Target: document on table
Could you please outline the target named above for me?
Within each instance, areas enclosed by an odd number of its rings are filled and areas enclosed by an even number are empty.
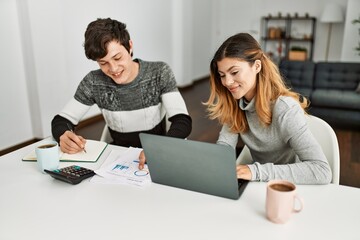
[[[147,185],[151,183],[151,179],[149,171],[146,163],[141,171],[138,168],[139,161],[138,157],[142,149],[138,148],[130,148],[125,152],[117,150],[112,150],[107,158],[101,167],[97,170],[95,170],[96,175],[91,179],[91,182],[101,183],[120,184],[125,184],[138,186],[142,187]]]

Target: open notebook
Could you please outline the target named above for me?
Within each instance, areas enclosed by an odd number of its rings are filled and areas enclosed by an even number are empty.
[[[86,154],[85,152],[81,152],[74,154],[70,154],[64,153],[60,151],[60,161],[67,162],[96,162],[103,152],[107,146],[108,144],[104,142],[86,139]],[[36,157],[35,148],[34,150],[25,156],[24,156],[22,160],[25,161],[36,161]]]

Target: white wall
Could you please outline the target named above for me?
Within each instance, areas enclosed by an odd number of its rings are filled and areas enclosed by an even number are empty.
[[[193,36],[189,45],[191,46],[191,53],[190,57],[192,62],[192,70],[191,79],[195,80],[203,77],[209,75],[209,64],[212,58],[215,51],[212,47],[213,46],[212,41],[213,30],[214,28],[212,23],[213,19],[213,1],[205,0],[194,0],[192,5],[193,11],[193,22],[191,23],[193,27],[192,32],[193,32]]]
[[[28,102],[27,84],[25,80],[25,76],[24,57],[21,46],[21,41],[20,32],[16,2],[12,0],[0,0],[0,30],[1,34],[0,43],[0,52],[2,56],[0,60],[1,83],[0,100],[0,149],[9,146],[14,145],[20,142],[33,138],[31,122],[30,110]]]
[[[269,14],[276,16],[280,11],[284,17],[288,13],[293,16],[297,12],[301,17],[306,13],[317,18],[314,51],[314,61],[322,61],[325,59],[326,41],[327,37],[328,25],[320,22],[321,15],[326,3],[331,2],[337,3],[342,7],[345,15],[347,0],[294,0],[290,1],[286,0],[252,0],[251,3],[249,1],[229,0],[214,0],[217,7],[218,11],[214,11],[215,24],[216,40],[213,42],[218,45],[228,37],[239,32],[247,32],[251,34],[259,41],[261,36],[260,27],[261,25],[260,18]],[[333,24],[331,43],[329,54],[329,61],[333,61],[340,60],[342,42],[344,31],[344,23]]]
[[[179,0],[151,0],[128,1],[122,0],[106,0],[102,1],[90,0],[73,1],[69,0],[19,0],[15,1],[4,0],[0,2],[0,28],[2,35],[0,46],[3,54],[1,61],[1,70],[3,77],[3,83],[1,99],[0,150],[36,137],[41,138],[51,135],[50,122],[54,115],[59,112],[74,93],[78,84],[88,71],[98,67],[96,63],[86,59],[83,49],[84,32],[88,23],[100,17],[109,17],[117,19],[126,23],[134,43],[134,57],[141,58],[145,60],[159,60],[168,62],[175,72],[182,73],[173,62],[173,49],[179,49],[186,36],[180,35],[181,39],[174,41],[173,30],[173,6],[184,6],[184,18],[188,13],[187,9],[191,9],[190,2],[184,3]],[[180,84],[191,78],[189,72],[185,76],[176,76]],[[90,117],[100,112],[95,106],[85,117]],[[183,26],[187,28],[192,24],[188,24]],[[181,18],[176,21],[181,23]],[[190,45],[190,40],[186,46]]]
[[[360,53],[359,51],[355,51],[354,48],[359,46],[360,38],[360,23],[354,24],[352,24],[352,21],[360,18],[360,0],[349,0],[346,12],[346,18],[344,34],[343,43],[342,48],[341,61],[356,62],[360,62]]]
[[[84,32],[88,23],[99,17],[108,17],[119,19],[127,24],[129,31],[134,42],[134,57],[171,62],[171,21],[163,21],[163,19],[171,19],[171,11],[158,11],[159,5],[166,9],[171,8],[171,1],[162,0],[142,1],[124,1],[110,0],[106,1],[86,0],[75,1],[69,0],[32,0],[29,6],[29,27],[32,31],[34,58],[41,113],[41,119],[43,130],[41,135],[46,136],[50,134],[50,122],[52,118],[65,104],[73,95],[79,82],[89,70],[97,68],[96,64],[85,57],[83,49]],[[95,107],[87,116],[100,113]],[[88,6],[85,12],[83,6]]]
[[[54,115],[59,112],[74,93],[78,84],[87,72],[97,67],[96,63],[86,59],[83,49],[83,37],[87,24],[99,17],[111,17],[126,23],[134,43],[134,57],[150,60],[159,60],[167,62],[173,69],[179,86],[187,86],[193,81],[209,74],[209,63],[215,51],[227,37],[241,31],[249,32],[260,39],[260,18],[270,13],[274,15],[279,12],[292,14],[296,12],[303,15],[306,11],[312,16],[319,18],[327,0],[271,0],[254,0],[250,2],[243,0],[138,0],[134,1],[116,0],[51,0],[0,0],[0,48],[2,55],[0,66],[2,75],[0,133],[0,150],[36,137],[45,137],[50,135],[50,122]],[[332,43],[329,60],[340,60],[345,23],[333,26]],[[314,60],[324,60],[327,25],[318,21],[316,35]],[[85,117],[89,117],[99,113],[95,106]],[[346,9],[347,1],[341,0],[330,0],[338,3]]]

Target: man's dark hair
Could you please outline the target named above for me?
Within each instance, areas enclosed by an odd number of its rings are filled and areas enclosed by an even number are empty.
[[[104,57],[107,55],[107,46],[110,42],[114,40],[118,42],[125,47],[125,48],[130,54],[130,36],[126,28],[126,24],[120,22],[109,18],[103,19],[98,18],[98,19],[90,23],[87,28],[85,34],[85,40],[84,44],[85,52],[86,57],[95,61]]]

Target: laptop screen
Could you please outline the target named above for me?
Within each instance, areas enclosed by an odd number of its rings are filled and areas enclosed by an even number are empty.
[[[140,138],[145,154],[151,177],[153,182],[203,193],[234,199],[238,199],[240,195],[238,187],[238,181],[236,175],[236,162],[235,151],[232,147],[228,146],[202,142],[149,134],[141,133]]]

